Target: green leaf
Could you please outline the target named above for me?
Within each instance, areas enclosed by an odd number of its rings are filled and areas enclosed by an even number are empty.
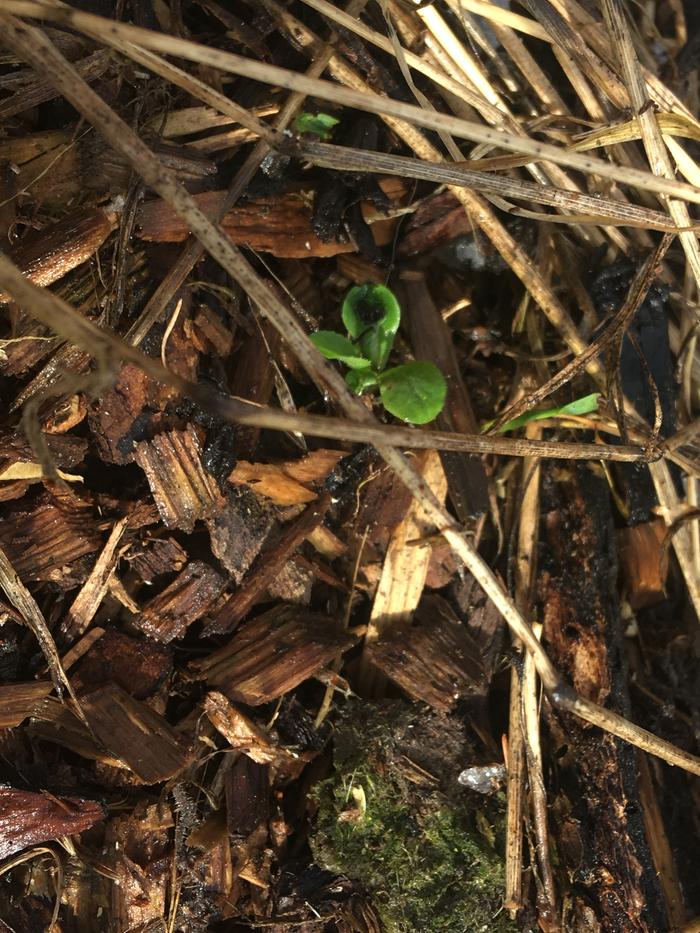
[[[498,434],[518,428],[531,422],[569,415],[585,415],[597,411],[599,398],[601,393],[593,393],[559,407],[536,411],[527,412],[504,424],[498,430]],[[486,431],[493,421],[484,426]]]
[[[345,380],[348,385],[355,394],[361,395],[378,384],[378,375],[372,370],[354,370],[346,374]]]
[[[376,370],[381,371],[386,364],[399,326],[401,314],[399,303],[391,290],[383,286],[368,283],[364,285],[353,287],[346,296],[342,310],[342,319],[350,336],[359,341],[364,355],[368,357]]]
[[[384,406],[390,413],[403,420],[415,424],[422,424],[432,421],[444,407],[447,389],[446,382],[438,367],[429,362],[411,362],[388,370],[379,377],[380,393]]]
[[[324,140],[331,138],[334,127],[340,122],[339,119],[328,114],[322,113],[313,114],[308,112],[303,112],[296,118],[295,125],[297,132],[302,133],[312,133]]]
[[[323,355],[328,359],[341,361],[353,369],[367,369],[370,365],[370,361],[362,356],[360,350],[345,337],[337,332],[329,331],[318,331],[310,335],[310,339]]]

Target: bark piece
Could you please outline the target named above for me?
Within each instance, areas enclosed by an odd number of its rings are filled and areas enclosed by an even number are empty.
[[[199,677],[205,678],[210,685],[217,687],[232,701],[257,706],[281,696],[326,666],[354,643],[354,639],[328,617],[292,606],[279,605],[253,620],[237,632],[226,646],[195,665]]]
[[[262,198],[240,203],[222,219],[221,226],[234,243],[272,254],[277,257],[302,259],[334,256],[341,253],[354,252],[356,248],[352,242],[322,241],[313,231],[311,209],[297,192],[273,198]],[[190,233],[187,224],[162,200],[153,200],[141,206],[137,216],[137,236],[144,240],[156,242],[183,242]],[[214,213],[226,192],[208,192],[194,196],[200,209],[210,215]]]
[[[400,275],[404,298],[403,306],[416,358],[433,362],[441,371],[447,382],[448,390],[444,408],[434,420],[439,430],[478,435],[479,429],[469,395],[462,377],[450,330],[433,300],[422,272],[407,270]],[[489,505],[488,487],[485,470],[480,457],[444,451],[440,455],[448,480],[449,496],[460,520],[466,523],[471,517],[488,511]]]
[[[19,577],[25,582],[38,581],[50,581],[66,589],[81,584],[90,570],[83,559],[101,548],[101,538],[92,520],[91,510],[75,500],[63,500],[44,491],[34,496],[26,497],[0,519],[0,545],[5,551]]]
[[[189,626],[207,613],[222,593],[226,585],[226,580],[210,566],[201,561],[192,561],[168,587],[149,602],[135,620],[135,625],[149,636],[161,642],[166,643],[182,637]]]
[[[145,783],[152,784],[171,778],[182,770],[188,762],[189,754],[187,746],[182,737],[170,727],[164,719],[145,704],[135,699],[117,685],[110,685],[81,698],[81,704],[92,731],[101,743],[128,768]]]
[[[441,711],[449,712],[460,698],[483,690],[486,682],[478,645],[444,599],[434,593],[424,596],[412,620],[388,621],[381,631],[379,638],[371,643],[368,649],[368,655],[373,664],[414,699],[420,700]]]
[[[48,793],[36,793],[9,787],[0,787],[0,859],[4,859],[26,847],[67,835],[80,833],[104,818],[105,813],[100,803],[70,798],[57,798]]]
[[[166,526],[191,532],[197,520],[209,518],[222,510],[223,499],[214,480],[202,465],[202,450],[195,427],[191,424],[183,431],[173,430],[158,435],[150,441],[145,441],[137,445],[134,458],[145,472],[161,516]]]

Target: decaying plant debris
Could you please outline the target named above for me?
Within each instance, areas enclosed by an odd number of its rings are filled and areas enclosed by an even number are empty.
[[[700,613],[698,286],[700,13],[682,0],[434,0],[288,0],[121,0],[4,0],[0,6],[0,360],[3,420],[0,429],[0,926],[3,930],[132,933],[191,931],[656,931],[698,929],[698,617]],[[448,398],[435,423],[419,428],[399,423],[369,393],[358,399],[308,336],[340,328],[340,307],[349,287],[388,284],[402,305],[392,364],[429,361],[447,378]],[[572,415],[571,402],[592,397],[594,404]]]

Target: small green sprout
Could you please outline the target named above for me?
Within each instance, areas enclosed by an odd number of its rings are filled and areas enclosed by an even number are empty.
[[[398,418],[413,424],[422,424],[432,421],[444,406],[447,388],[443,375],[433,363],[423,361],[406,363],[390,369],[385,369],[400,324],[401,312],[400,306],[394,294],[385,286],[366,284],[351,288],[342,305],[342,319],[349,337],[330,331],[320,331],[311,335],[311,340],[326,358],[344,363],[351,371],[346,375],[346,383],[358,396],[378,387],[382,402],[386,410]]]
[[[313,114],[308,112],[303,112],[296,118],[295,125],[297,132],[301,134],[306,133],[310,133],[319,137],[323,140],[327,140],[331,138],[335,126],[340,122],[339,119],[328,114],[322,113]]]

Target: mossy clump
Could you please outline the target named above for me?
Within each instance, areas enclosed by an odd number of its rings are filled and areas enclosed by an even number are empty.
[[[472,797],[457,789],[456,775],[468,762],[457,760],[465,748],[457,722],[404,704],[394,703],[382,707],[352,703],[338,726],[334,741],[334,775],[316,788],[318,811],[311,843],[315,859],[321,865],[359,882],[367,889],[389,933],[504,933],[516,930],[502,907],[504,877],[503,844],[504,810],[502,799]],[[424,758],[431,758],[437,767],[426,769]]]

